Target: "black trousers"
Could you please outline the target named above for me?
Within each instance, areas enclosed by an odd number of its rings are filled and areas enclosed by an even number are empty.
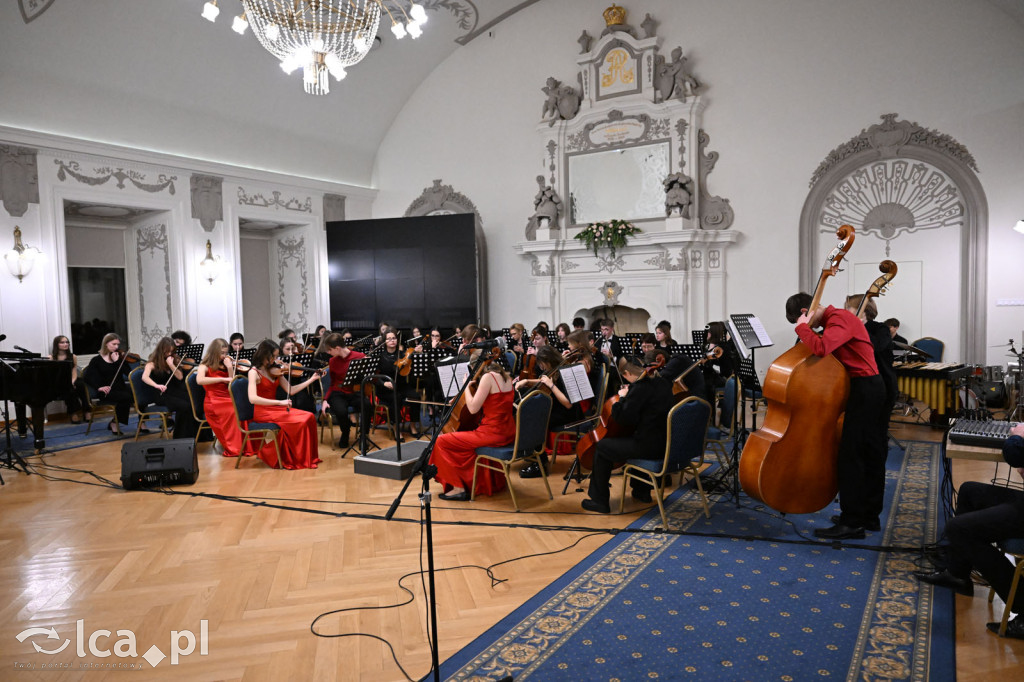
[[[179,395],[164,395],[157,400],[157,404],[167,407],[173,414],[174,423],[173,438],[194,438],[199,424],[195,419],[192,410],[191,404],[187,396],[183,397]]]
[[[880,375],[871,377],[851,377],[850,391],[846,406],[837,464],[841,515],[841,523],[853,527],[861,527],[878,520],[883,507],[885,484],[885,465],[887,453],[887,421],[883,421],[885,390]]]
[[[328,405],[333,415],[334,422],[340,427],[343,440],[348,440],[351,424],[349,417],[349,409],[359,412],[361,399],[363,403],[362,423],[364,428],[369,423],[373,408],[369,400],[359,392],[347,393],[335,391],[327,398]]]
[[[124,384],[115,383],[105,397],[102,393],[97,393],[97,402],[103,404],[113,404],[115,407],[116,419],[121,424],[127,424],[129,420],[129,412],[134,402],[129,388]]]
[[[969,578],[972,568],[977,569],[1006,603],[1015,568],[1012,562],[992,543],[1002,540],[1024,536],[1024,491],[978,482],[966,482],[959,488],[955,516],[946,526],[945,533],[950,542],[950,573],[961,578]],[[1019,588],[1011,610],[1019,614],[1024,612],[1024,591]]]
[[[629,459],[633,458],[642,452],[632,437],[604,438],[597,443],[588,493],[591,500],[605,505],[609,504],[610,497],[609,488],[611,472]],[[635,479],[631,479],[630,483],[633,490],[641,493],[652,489],[651,485]]]

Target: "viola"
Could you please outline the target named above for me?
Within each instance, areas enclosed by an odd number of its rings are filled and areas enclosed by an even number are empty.
[[[707,352],[705,356],[693,364],[689,367],[673,380],[672,386],[673,394],[677,403],[689,396],[691,392],[685,387],[684,378],[697,368],[702,366],[708,361],[721,358],[723,354],[723,350],[720,346],[716,346]]]
[[[412,356],[415,351],[415,347],[410,347],[404,351],[403,357],[402,357],[395,361],[394,366],[398,375],[405,377],[409,376],[412,366]]]
[[[598,423],[593,430],[581,436],[578,442],[576,451],[579,462],[585,469],[592,469],[597,445],[602,439],[626,436],[632,434],[632,429],[626,427],[613,419],[612,412],[615,404],[621,399],[617,393],[605,401],[600,414]],[[644,380],[649,374],[658,370],[665,364],[664,355],[660,355],[650,366],[646,367],[636,381]]]
[[[837,461],[841,422],[849,390],[849,377],[843,365],[830,354],[823,357],[815,356],[805,344],[799,342],[774,361],[766,373],[762,392],[768,406],[762,427],[748,437],[739,462],[739,483],[749,496],[782,513],[812,513],[828,505],[838,493]],[[826,258],[808,312],[809,316],[819,307],[826,280],[837,272],[839,264],[854,242],[854,228],[844,224],[837,230],[838,244]]]
[[[469,411],[467,403],[467,390],[464,390],[452,408],[449,418],[441,429],[442,434],[475,429],[479,422],[479,416]],[[494,347],[490,355],[482,360],[469,384],[476,384],[482,374],[491,363],[497,360],[500,354],[500,348]]]

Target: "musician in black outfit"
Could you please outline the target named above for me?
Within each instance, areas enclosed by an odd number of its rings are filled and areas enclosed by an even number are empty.
[[[974,591],[971,570],[976,569],[1006,604],[1008,599],[1015,566],[994,543],[1024,535],[1024,491],[997,485],[970,481],[962,484],[958,492],[955,517],[946,524],[945,534],[949,541],[949,563],[945,569],[932,571],[915,571],[913,575],[923,582],[950,588],[963,595],[972,596]],[[1011,428],[1011,435],[1003,444],[1003,459],[1024,478],[1024,422]],[[1024,640],[1024,589],[1018,588],[1011,610],[1018,615],[1007,625],[1006,636]],[[986,628],[998,633],[1000,622],[989,622]]]
[[[567,396],[561,374],[557,370],[563,362],[563,356],[550,345],[544,345],[536,351],[538,379],[518,379],[514,382],[522,397],[534,390],[543,387],[552,395],[552,406],[549,418],[548,428],[549,432],[557,430],[569,423],[579,420],[583,416],[578,403],[572,403]],[[537,478],[542,474],[539,464],[531,463],[520,470],[520,478]],[[543,453],[540,458],[543,463],[544,471],[549,471],[547,454]]]
[[[81,418],[86,421],[90,420],[89,402],[84,380],[78,371],[77,358],[71,349],[71,343],[67,336],[62,335],[54,338],[50,356],[50,360],[61,361],[70,361],[72,365],[71,385],[67,387],[67,391],[60,397],[65,403],[70,423],[80,423],[79,413],[81,410]]]
[[[621,337],[615,335],[614,322],[610,319],[605,318],[600,321],[600,330],[601,336],[597,341],[596,347],[598,352],[602,353],[614,363],[624,354],[626,350],[623,346],[623,342]]]
[[[109,333],[103,337],[98,354],[94,356],[83,373],[86,384],[95,389],[98,394],[98,402],[115,405],[116,421],[122,425],[127,425],[129,420],[129,412],[132,405],[131,391],[124,380],[132,367],[124,359],[124,355],[120,349],[121,339],[116,333]],[[107,428],[112,431],[116,431],[112,420]]]
[[[320,375],[316,375],[315,381],[307,381],[312,378],[312,373],[305,373],[295,377],[289,370],[279,387],[279,399],[291,398],[292,407],[316,414],[316,402],[312,388],[312,384],[319,380]],[[295,356],[302,354],[303,350],[295,340],[289,338],[284,340],[280,345],[280,359],[287,365],[292,364]],[[290,395],[286,391],[285,386],[289,384],[293,385],[306,382],[307,386],[302,390]]]
[[[397,428],[401,421],[401,412],[407,405],[411,423],[419,423],[419,404],[405,402],[411,398],[418,398],[418,394],[406,377],[399,375],[396,363],[405,356],[398,341],[397,331],[389,327],[384,331],[384,347],[380,356],[381,360],[378,373],[391,378],[387,380],[379,379],[375,380],[378,400],[390,410],[394,409],[395,391],[398,395],[398,414],[392,416]]]
[[[655,374],[645,376],[641,358],[627,357],[620,371],[623,377],[630,384],[619,391],[620,400],[612,407],[612,420],[626,427],[636,427],[631,436],[600,439],[596,447],[587,500],[582,501],[582,509],[602,513],[610,513],[609,483],[612,470],[629,459],[638,457],[657,458],[663,456],[667,435],[667,416],[674,403],[671,387],[668,381]],[[652,502],[650,485],[635,479],[631,479],[632,497],[636,500],[647,503]]]
[[[664,364],[657,373],[670,382],[674,382],[691,367],[696,363],[684,354],[672,356],[662,348],[655,348],[644,355],[645,364],[650,365],[655,364],[659,356],[666,358]],[[701,397],[706,396],[706,391],[703,374],[700,368],[695,368],[687,374],[681,381],[682,387],[690,395]]]
[[[175,343],[170,337],[162,337],[146,362],[141,381],[157,391],[156,404],[166,407],[174,416],[173,438],[190,438],[195,436],[198,425],[194,417],[191,404],[185,384],[185,373],[178,366],[180,359],[174,355]]]

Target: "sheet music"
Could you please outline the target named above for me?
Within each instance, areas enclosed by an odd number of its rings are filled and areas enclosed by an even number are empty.
[[[736,324],[730,316],[726,321],[732,341],[740,355],[744,359],[749,359],[751,356],[751,352],[744,342],[743,338],[736,326]]]
[[[443,388],[445,397],[450,398],[456,396],[469,377],[469,362],[459,362],[454,364],[442,365],[436,365],[441,387]]]
[[[732,315],[726,320],[734,343],[744,359],[748,359],[751,354],[751,349],[774,345],[760,320],[752,314],[741,314],[739,315]]]
[[[584,366],[581,362],[559,370],[565,390],[566,397],[574,404],[586,399],[593,398],[594,393]]]

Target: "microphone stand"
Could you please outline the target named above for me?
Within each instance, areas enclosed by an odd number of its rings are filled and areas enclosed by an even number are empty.
[[[430,641],[431,653],[432,679],[436,682],[440,682],[440,673],[438,651],[435,574],[432,526],[430,480],[437,474],[437,466],[428,463],[438,437],[451,416],[454,407],[459,401],[469,383],[469,376],[463,384],[444,414],[428,445],[423,450],[412,472],[385,515],[385,520],[391,520],[416,474],[420,472],[422,487],[419,497],[423,513],[427,546],[428,574],[428,594],[430,625],[432,636]]]

